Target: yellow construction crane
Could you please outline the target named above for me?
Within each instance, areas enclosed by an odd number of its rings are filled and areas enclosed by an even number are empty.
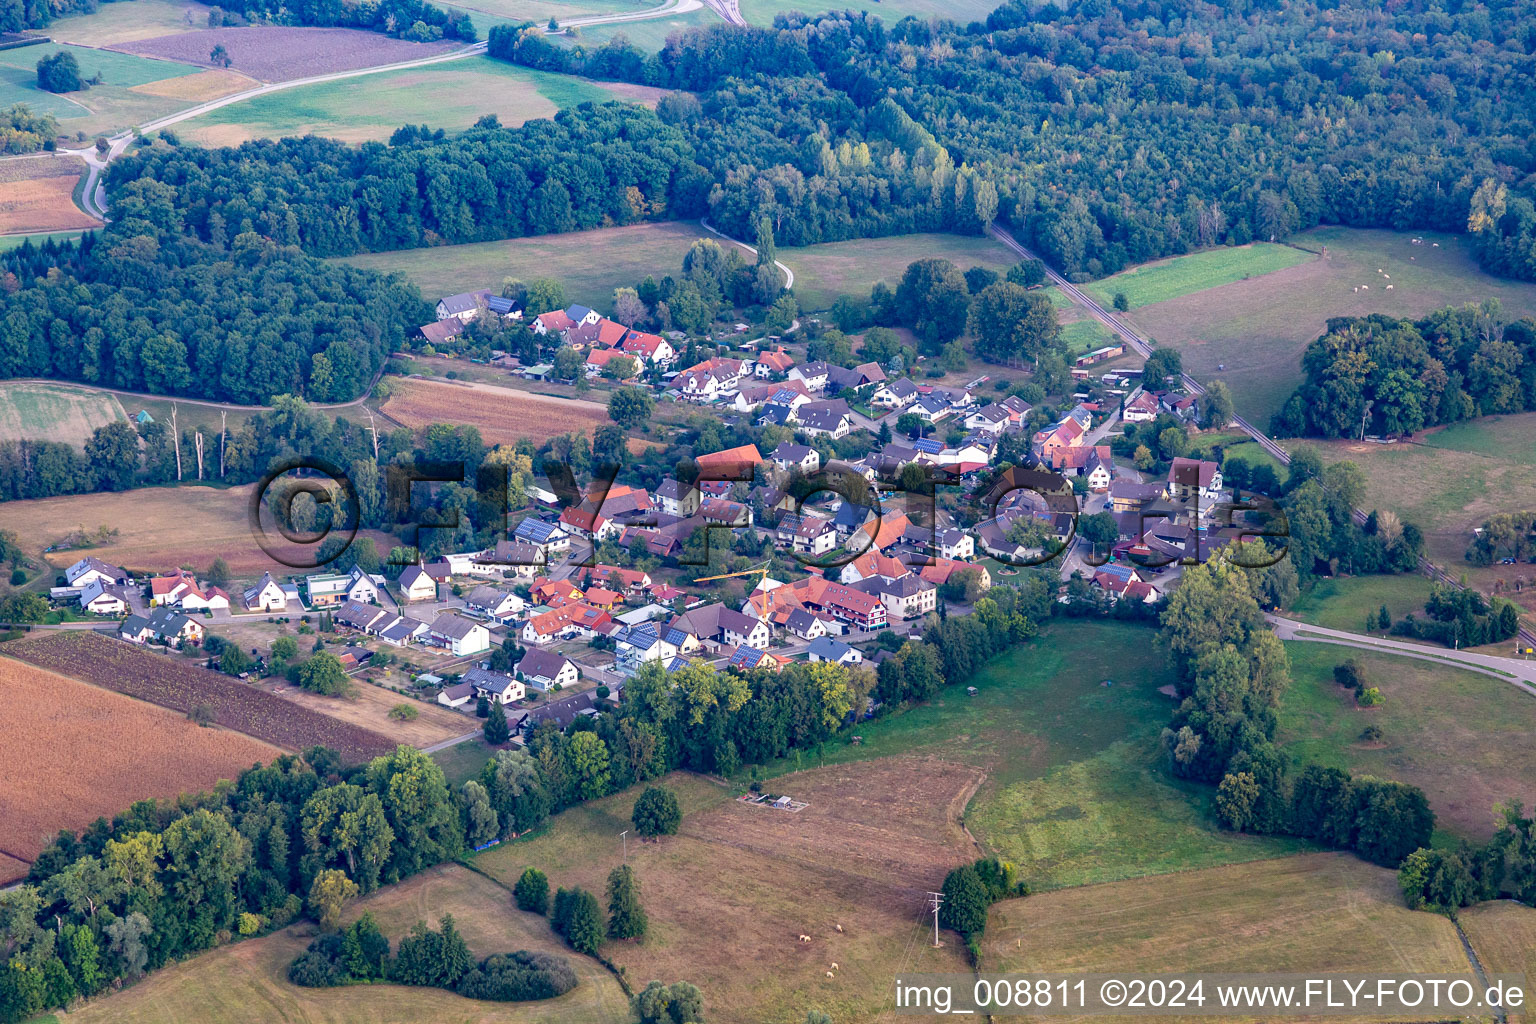
[[[756,574],[763,578],[770,570],[770,563],[766,562],[760,566],[737,572],[729,573],[696,579],[692,582],[699,583]]]

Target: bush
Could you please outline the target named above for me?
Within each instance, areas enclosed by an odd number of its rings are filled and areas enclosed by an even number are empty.
[[[1364,742],[1373,743],[1381,741],[1384,735],[1383,730],[1378,726],[1372,725],[1366,727],[1360,734],[1359,739]]]
[[[1356,659],[1350,659],[1335,666],[1333,670],[1333,676],[1338,685],[1358,690],[1363,688],[1365,677],[1364,669]]]
[[[405,703],[401,703],[393,706],[389,712],[388,717],[395,720],[404,722],[409,721],[413,721],[419,717],[419,711],[415,706]]]
[[[1384,699],[1378,687],[1367,687],[1357,693],[1357,704],[1361,707],[1372,707],[1380,705]]]
[[[459,982],[454,991],[468,998],[502,1001],[525,1001],[555,998],[571,990],[577,983],[577,977],[568,960],[553,954],[519,951],[514,953],[493,955],[485,959]]]
[[[519,909],[543,915],[547,913],[549,901],[549,886],[547,876],[541,871],[532,867],[527,867],[514,887],[514,899]]]
[[[636,801],[632,813],[632,823],[638,835],[648,838],[676,834],[680,825],[681,813],[677,798],[674,792],[662,786],[648,786]]]
[[[10,577],[10,582],[12,586],[18,586],[24,584],[27,578],[25,570],[17,568],[12,570]]]

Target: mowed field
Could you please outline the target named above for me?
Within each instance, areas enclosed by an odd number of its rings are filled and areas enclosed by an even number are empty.
[[[47,44],[0,51],[0,106],[26,102],[34,112],[49,112],[60,119],[63,132],[83,131],[88,134],[122,128],[186,105],[139,91],[141,87],[180,76],[196,74],[200,69],[183,63],[82,46]],[[62,95],[45,92],[37,86],[35,66],[40,59],[62,50],[74,54],[85,79],[100,73],[104,82],[83,91]]]
[[[989,0],[845,0],[808,0],[740,0],[740,10],[747,21],[754,25],[771,26],[776,15],[790,12],[819,13],[849,10],[865,12],[879,16],[889,29],[904,17],[911,16],[921,19],[942,18],[955,21],[963,25],[972,21],[985,21],[986,17],[997,6]]]
[[[120,813],[136,800],[173,797],[209,788],[220,779],[231,779],[254,762],[268,762],[280,752],[275,747],[235,732],[197,726],[181,714],[7,658],[0,658],[0,705],[5,706],[0,762],[0,853],[15,859],[33,859],[60,828],[81,828],[99,816]],[[0,860],[0,884],[15,876]]]
[[[867,300],[875,283],[883,281],[894,290],[907,266],[918,259],[936,257],[947,258],[962,271],[978,265],[1001,273],[1018,261],[1016,255],[990,236],[969,236],[935,233],[923,233],[778,249],[777,258],[795,271],[795,293],[802,308],[809,311],[826,310],[840,294]]]
[[[799,813],[747,805],[700,777],[673,776],[685,814],[679,835],[652,842],[630,841],[628,858],[640,881],[651,930],[640,944],[608,943],[602,949],[639,988],[647,980],[686,978],[701,987],[705,997],[705,1018],[715,1024],[801,1024],[808,1009],[822,1009],[840,1024],[877,1020],[889,1006],[891,978],[903,971],[964,971],[964,947],[952,942],[935,951],[924,940],[923,892],[938,885],[949,868],[979,855],[957,822],[979,775],[976,769],[940,760],[898,758],[814,769],[776,779],[766,789],[809,803]],[[618,833],[628,827],[639,787],[560,814],[542,835],[479,854],[476,866],[511,885],[529,864],[548,872],[552,887],[575,884],[601,892],[608,872],[622,861]],[[834,979],[824,977],[833,961],[841,966]]]
[[[380,409],[381,413],[413,430],[438,422],[477,427],[486,443],[513,443],[521,437],[531,437],[537,444],[564,433],[579,432],[590,436],[598,426],[609,421],[605,404],[548,396],[488,384],[410,379],[394,380],[395,391]]]
[[[489,287],[499,291],[503,278],[512,277],[527,281],[538,278],[553,278],[563,283],[566,299],[603,312],[611,311],[613,291],[618,287],[633,287],[649,275],[677,274],[688,249],[699,238],[712,237],[695,222],[663,222],[508,240],[359,255],[341,258],[340,262],[388,273],[398,271],[417,284],[428,298],[457,293],[469,288]]]
[[[1224,378],[1232,388],[1238,411],[1263,426],[1301,380],[1300,357],[1306,346],[1324,331],[1327,318],[1381,313],[1415,318],[1437,308],[1499,298],[1508,317],[1536,313],[1536,284],[1491,277],[1479,269],[1463,236],[1409,233],[1329,227],[1296,235],[1291,242],[1328,256],[1137,308],[1128,317],[1143,333],[1182,352],[1185,369],[1200,379]],[[1385,291],[1383,274],[1390,275],[1394,290]],[[1414,237],[1422,237],[1423,245],[1411,244]]]
[[[1512,799],[1528,801],[1536,786],[1536,699],[1498,678],[1429,661],[1383,655],[1330,644],[1297,641],[1285,644],[1292,661],[1293,681],[1282,702],[1278,741],[1298,764],[1317,763],[1417,785],[1424,790],[1437,817],[1437,828],[1458,838],[1481,844],[1493,833],[1493,805]],[[1386,701],[1375,709],[1356,708],[1352,693],[1333,682],[1332,668],[1350,657],[1361,662],[1370,685],[1379,687]],[[1360,733],[1371,724],[1383,730],[1381,742],[1361,742]]]
[[[1083,286],[1084,290],[1108,308],[1117,293],[1123,293],[1132,309],[1280,270],[1318,258],[1313,254],[1293,247],[1270,243],[1255,243],[1245,246],[1221,247],[1144,264]]]
[[[102,4],[92,13],[67,16],[53,21],[48,27],[48,34],[56,41],[92,46],[105,46],[175,33],[205,29],[209,6],[188,0],[134,0],[130,3],[111,2]]]
[[[83,446],[94,430],[115,420],[127,418],[121,404],[111,393],[72,385],[35,382],[7,382],[0,385],[0,440],[50,440]]]
[[[1536,1019],[1536,1007],[1530,1000],[1530,982],[1536,978],[1536,909],[1508,900],[1485,903],[1460,911],[1458,920],[1487,972],[1494,974],[1524,973],[1527,978],[1527,999],[1519,1011],[1510,1013],[1510,1021],[1527,1023]]]
[[[325,989],[301,988],[287,981],[287,967],[312,939],[314,927],[304,923],[267,936],[222,947],[158,971],[124,991],[92,1001],[57,1017],[69,1024],[269,1024],[276,1021],[302,1021],[311,1024],[471,1024],[626,1024],[631,1020],[626,997],[617,980],[594,960],[571,952],[549,928],[545,918],[515,910],[510,895],[490,881],[460,866],[437,867],[350,904],[343,922],[370,912],[390,939],[392,950],[418,919],[435,925],[440,916],[450,913],[475,958],[522,949],[566,956],[580,979],[575,989],[558,999],[528,1003],[500,1003],[471,1000],[437,989],[378,984]]]
[[[403,123],[423,124],[452,131],[468,128],[484,115],[495,114],[505,126],[517,126],[530,119],[551,117],[560,109],[586,102],[599,103],[631,97],[593,82],[519,67],[481,55],[443,64],[312,84],[259,96],[178,124],[174,130],[187,140],[208,146],[235,145],[253,139],[315,134],[352,142],[388,139]],[[653,104],[663,90],[626,87],[639,100]]]
[[[1471,970],[1451,921],[1441,916],[1406,909],[1394,873],[1341,853],[1307,855],[1052,892],[1000,903],[993,908],[983,943],[982,970],[987,974],[1032,972],[1156,974],[1183,972],[1412,973],[1470,975]],[[1249,1017],[1213,1016],[1139,1018],[1145,1020],[1245,1020]],[[1392,1016],[1395,1021],[1443,1019],[1444,1011]],[[1358,1017],[1327,1017],[1331,1020],[1378,1021],[1364,1013]],[[1046,1020],[1083,1019],[1054,1016]]]
[[[1536,508],[1536,412],[1507,416],[1487,417],[1418,435],[1417,442],[1388,445],[1310,441],[1325,462],[1352,461],[1367,475],[1366,506],[1392,510],[1424,530],[1429,557],[1454,574],[1467,573],[1471,582],[1488,591],[1498,579],[1536,578],[1531,566],[1475,567],[1463,560],[1474,529],[1494,514]],[[1536,593],[1510,596],[1525,602],[1528,610],[1536,608]]]
[[[254,484],[228,488],[187,485],[176,487],[142,488],[124,492],[99,493],[0,503],[0,528],[15,531],[28,555],[36,556],[80,527],[90,532],[103,525],[119,530],[113,542],[91,549],[90,554],[134,570],[164,571],[188,563],[204,571],[215,557],[223,556],[235,576],[255,578],[265,571],[293,571],[261,549],[247,515]],[[54,568],[62,568],[79,559],[81,551],[57,551],[44,556]],[[285,558],[300,557],[306,548],[281,542],[281,537],[273,532],[274,549]],[[359,536],[372,536],[385,552],[395,542],[387,535],[374,531],[360,531]]]
[[[0,234],[46,232],[99,226],[99,222],[82,211],[75,205],[73,194],[78,181],[86,169],[84,162],[74,157],[56,156],[40,156],[0,162]]]
[[[705,28],[723,24],[721,17],[698,0],[684,0],[664,16],[631,21],[580,26],[575,36],[564,34],[554,38],[565,45],[600,46],[621,35],[642,51],[655,52],[660,50],[671,35],[697,28]],[[660,4],[646,4],[653,7]]]

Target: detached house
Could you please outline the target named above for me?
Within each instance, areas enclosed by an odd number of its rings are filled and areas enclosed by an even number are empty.
[[[82,588],[93,582],[120,584],[126,582],[127,576],[124,570],[119,567],[113,566],[94,556],[87,556],[74,563],[65,570],[65,576],[68,586]]]
[[[310,606],[316,608],[338,606],[350,600],[366,604],[378,600],[378,586],[376,581],[359,567],[355,565],[350,572],[345,574],[319,574],[306,577],[306,590]]]
[[[490,586],[479,586],[469,593],[466,599],[466,607],[471,611],[480,613],[495,621],[504,623],[509,621],[526,607],[526,602],[516,594],[502,591]]]
[[[824,636],[812,641],[808,649],[808,659],[812,662],[829,662],[835,664],[849,665],[858,664],[863,661],[862,654],[850,645],[832,638]]]
[[[893,381],[887,381],[879,385],[871,395],[870,403],[875,406],[892,409],[904,409],[918,399],[919,393],[915,383],[904,377]]]
[[[796,410],[794,415],[799,429],[811,436],[825,435],[837,439],[844,437],[850,432],[852,424],[852,414],[846,402],[840,399],[826,401],[805,403]]]
[[[669,477],[658,486],[656,493],[657,504],[663,514],[679,518],[685,518],[697,512],[700,506],[700,493],[696,486],[683,483],[674,477]]]
[[[437,583],[421,565],[410,565],[401,574],[397,582],[404,600],[408,602],[436,600],[437,594]]]
[[[1198,499],[1199,508],[1214,504],[1219,498],[1223,482],[1219,466],[1214,462],[1179,457],[1174,459],[1170,467],[1165,494],[1170,500],[1185,503]]]
[[[542,692],[548,692],[556,686],[563,688],[574,685],[579,680],[579,673],[573,662],[557,652],[540,650],[529,650],[515,668],[529,688]]]
[[[511,704],[525,695],[525,685],[510,675],[477,667],[465,672],[461,679],[461,685],[467,685],[472,689],[474,696],[505,705]]]
[[[271,612],[284,611],[287,607],[287,595],[284,589],[273,579],[271,572],[266,572],[257,583],[243,592],[243,603],[247,610],[259,612]]]
[[[625,353],[634,357],[643,364],[650,364],[664,367],[670,365],[676,357],[675,349],[666,339],[656,335],[630,330],[619,347]]]
[[[80,591],[79,602],[82,610],[96,614],[117,616],[125,613],[130,607],[130,591],[124,586],[98,579],[94,579]]]
[[[453,612],[443,612],[436,617],[430,626],[427,635],[427,642],[447,649],[456,657],[480,653],[490,649],[490,634],[484,625]]]
[[[480,310],[487,307],[491,294],[489,289],[446,296],[437,303],[436,314],[439,320],[455,319],[463,323],[473,320]]]
[[[1155,397],[1144,391],[1139,391],[1136,396],[1125,403],[1122,415],[1122,419],[1127,423],[1141,423],[1154,421],[1159,413],[1159,405]]]

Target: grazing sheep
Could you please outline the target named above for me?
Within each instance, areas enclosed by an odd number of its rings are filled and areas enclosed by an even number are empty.
[[[829,970],[826,973],[826,978],[831,979],[834,977],[833,972]]]
[[[844,929],[840,924],[835,924],[835,930],[840,933],[842,933]]]
[[[1386,280],[1390,280],[1390,275],[1384,275],[1384,279]]]
[[[839,965],[835,962],[830,964],[831,970],[835,971],[839,969]]]
[[[811,940],[811,936],[805,934],[801,934],[798,938],[801,943],[809,943]]]
[[[1367,290],[1366,291],[1370,290],[1368,285],[1363,285],[1359,287],[1363,290]]]
[[[1354,293],[1358,293],[1360,289],[1359,286],[1355,286],[1353,290],[1354,290]]]
[[[1390,284],[1386,286],[1386,290],[1393,290],[1394,286]]]

